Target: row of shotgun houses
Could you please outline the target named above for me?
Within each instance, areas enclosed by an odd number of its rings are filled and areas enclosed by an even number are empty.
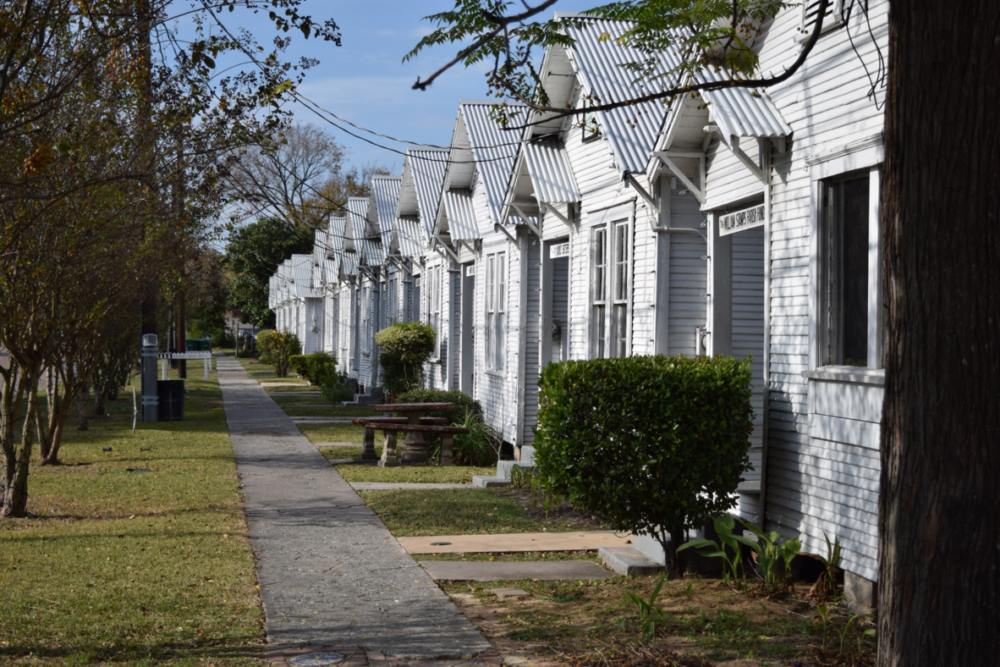
[[[552,361],[655,354],[752,356],[754,425],[751,453],[753,468],[739,489],[738,515],[777,531],[802,538],[805,551],[825,553],[824,535],[840,540],[850,596],[870,605],[877,566],[878,443],[883,389],[879,241],[879,171],[882,160],[882,91],[869,83],[886,51],[888,2],[837,0],[826,13],[822,36],[803,66],[788,80],[762,91],[734,87],[673,100],[586,113],[584,119],[525,114],[534,123],[521,132],[504,132],[490,118],[491,101],[460,101],[449,149],[409,149],[399,177],[374,177],[370,197],[351,199],[346,216],[317,231],[314,254],[292,256],[272,278],[271,296],[279,327],[298,332],[306,351],[330,351],[364,393],[380,383],[374,333],[396,320],[429,322],[437,333],[437,347],[425,373],[428,387],[466,391],[482,404],[486,417],[518,455],[533,443],[539,370]],[[589,18],[568,29],[576,44],[548,48],[539,70],[553,107],[583,108],[589,99],[616,100],[642,93],[622,64],[644,56],[616,43],[627,25]],[[783,10],[752,43],[764,73],[780,73],[797,58],[816,18],[815,0]],[[664,72],[677,64],[668,52],[659,65]]]

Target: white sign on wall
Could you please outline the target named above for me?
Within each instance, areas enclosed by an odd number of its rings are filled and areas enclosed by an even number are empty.
[[[719,235],[727,235],[753,228],[763,226],[766,222],[766,211],[764,203],[749,208],[725,214],[719,217]]]
[[[569,256],[569,245],[568,241],[563,243],[553,244],[550,248],[550,258],[555,259]]]

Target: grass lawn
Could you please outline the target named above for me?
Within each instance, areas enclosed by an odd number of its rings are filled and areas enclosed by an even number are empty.
[[[117,665],[261,665],[262,615],[234,461],[217,382],[201,380],[200,368],[188,380],[184,422],[139,425],[135,436],[130,433],[132,407],[130,397],[107,403],[111,417],[92,421],[89,432],[77,432],[70,423],[61,452],[65,466],[32,467],[29,483],[31,519],[0,520],[0,665],[112,664]],[[150,469],[149,473],[126,472],[130,468]]]
[[[549,531],[560,532],[579,530],[600,530],[599,525],[571,510],[553,510],[547,519],[543,511],[529,508],[527,500],[512,492],[473,488],[459,489],[361,491],[360,495],[396,536],[424,536],[466,534],[502,534]]]
[[[380,468],[374,465],[341,464],[336,466],[338,471],[348,482],[405,482],[428,483],[471,483],[473,475],[491,475],[495,473],[495,468],[453,466],[444,467],[432,466],[401,466],[390,468]]]
[[[811,631],[815,604],[793,597],[773,600],[750,597],[718,580],[690,577],[665,583],[656,605],[664,613],[651,640],[642,640],[635,603],[628,598],[628,592],[648,600],[657,580],[616,578],[597,581],[506,581],[442,584],[470,620],[482,630],[503,656],[526,659],[533,664],[612,665],[657,665],[676,664],[705,667],[718,661],[745,659],[744,665],[793,665],[838,664],[835,648],[820,664],[812,656],[822,644],[821,636]],[[516,586],[530,593],[530,597],[504,600],[489,593],[487,589]],[[864,657],[856,664],[870,664]],[[799,585],[800,595],[807,586]],[[841,627],[845,619],[838,615]]]
[[[299,429],[312,443],[329,442],[355,442],[359,444],[363,442],[363,427],[359,425],[347,424],[297,424]]]

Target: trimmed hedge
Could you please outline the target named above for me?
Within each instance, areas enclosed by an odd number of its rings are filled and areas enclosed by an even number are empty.
[[[596,515],[616,530],[640,532],[655,536],[667,555],[667,570],[681,575],[685,566],[674,550],[683,543],[686,529],[699,528],[735,505],[735,489],[750,466],[748,453],[753,414],[750,403],[752,374],[748,360],[719,357],[667,357],[660,355],[552,363],[541,374],[538,419],[535,429],[535,460],[543,484],[578,507]]]

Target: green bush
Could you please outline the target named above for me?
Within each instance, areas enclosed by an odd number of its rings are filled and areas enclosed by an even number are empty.
[[[719,357],[666,357],[662,355],[554,363],[545,367],[540,380],[538,422],[535,428],[535,460],[543,484],[581,509],[593,513],[615,529],[653,535],[665,550],[667,571],[675,575],[683,574],[685,563],[675,550],[683,543],[686,529],[699,528],[735,505],[737,484],[750,465],[747,453],[752,425],[750,361]]]
[[[273,343],[273,336],[279,332],[269,329],[265,329],[258,332],[256,336],[256,344],[259,355],[259,360],[261,363],[272,364],[271,351]]]
[[[268,338],[269,352],[268,352],[270,360],[274,367],[275,376],[283,378],[287,377],[290,367],[290,357],[301,354],[301,344],[296,335],[285,330],[281,332],[276,332]]]
[[[463,425],[468,415],[482,416],[483,412],[479,402],[459,391],[447,391],[431,389],[414,389],[395,396],[395,403],[451,403],[455,405],[455,409],[450,412],[441,412],[427,413],[431,417],[443,417],[449,419],[449,425]]]
[[[379,348],[379,362],[383,370],[383,388],[390,394],[398,394],[417,388],[421,384],[423,366],[434,350],[436,337],[433,328],[428,324],[415,321],[403,323],[398,322],[376,333],[375,341]]]

